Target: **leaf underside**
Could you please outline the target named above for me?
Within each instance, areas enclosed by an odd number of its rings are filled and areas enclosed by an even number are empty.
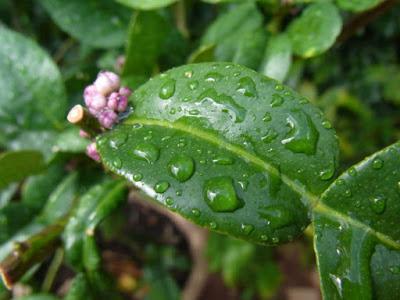
[[[309,223],[308,208],[316,203],[318,195],[327,188],[334,177],[337,159],[337,142],[334,132],[322,117],[322,113],[293,91],[274,81],[244,67],[227,63],[203,63],[176,68],[151,80],[136,91],[130,100],[135,111],[113,130],[99,137],[97,141],[99,151],[105,165],[113,171],[123,176],[148,195],[198,224],[245,239],[264,244],[274,244],[290,240],[301,233]]]

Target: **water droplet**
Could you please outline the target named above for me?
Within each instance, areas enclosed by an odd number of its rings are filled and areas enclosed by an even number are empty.
[[[209,225],[210,228],[214,230],[218,227],[217,226],[216,222],[210,222]]]
[[[322,126],[327,129],[331,129],[332,127],[331,123],[327,120],[325,120],[322,122]]]
[[[173,198],[169,197],[167,197],[165,201],[166,205],[168,206],[172,206],[174,203],[175,202]]]
[[[133,180],[137,182],[138,181],[142,180],[143,176],[142,174],[138,173],[133,176]]]
[[[307,98],[303,97],[299,100],[300,105],[301,104],[305,104],[309,103],[309,100]]]
[[[204,159],[202,159],[198,162],[201,164],[206,164],[206,160]]]
[[[216,72],[211,72],[207,74],[205,78],[205,81],[211,83],[219,81],[224,77],[222,75]]]
[[[390,272],[393,274],[400,274],[400,266],[393,266],[389,268]]]
[[[275,90],[280,91],[284,90],[284,86],[282,84],[278,84],[275,86]]]
[[[195,208],[191,210],[191,213],[194,215],[192,216],[198,217],[202,214],[201,213],[198,209]]]
[[[163,193],[168,190],[169,186],[170,186],[168,182],[166,181],[162,181],[155,184],[157,185],[154,186],[154,190],[158,193]]]
[[[120,158],[119,157],[115,157],[112,161],[112,165],[116,168],[118,169],[122,167],[122,162]]]
[[[182,154],[182,155],[177,156],[170,161],[168,165],[168,169],[171,175],[179,181],[182,182],[186,181],[193,175],[195,167],[194,162],[192,158],[186,155]]]
[[[278,107],[282,105],[284,101],[284,99],[281,95],[277,94],[273,94],[272,96],[271,103],[271,107]]]
[[[214,164],[223,165],[232,165],[234,163],[234,159],[230,157],[224,156],[219,156],[215,157],[212,161]]]
[[[346,197],[351,197],[352,195],[352,194],[351,190],[346,190],[344,194],[345,194]]]
[[[250,224],[241,224],[241,230],[245,235],[249,235],[254,229],[254,226]]]
[[[385,210],[386,206],[386,199],[382,196],[377,196],[370,199],[371,207],[374,212],[378,214],[382,214]]]
[[[275,244],[279,243],[279,238],[277,237],[272,237],[272,242]]]
[[[268,122],[272,120],[272,117],[270,113],[268,112],[267,111],[264,115],[262,120],[265,122]]]
[[[149,143],[138,143],[134,149],[133,153],[135,158],[146,161],[147,162],[152,164],[153,163],[158,160],[159,156],[159,149],[157,148],[153,145]]]
[[[242,73],[238,72],[234,72],[233,76],[236,77],[237,77]]]
[[[143,124],[139,123],[135,123],[131,126],[135,129],[139,129],[143,127]]]
[[[247,180],[242,180],[238,181],[238,183],[244,192],[245,190],[246,192],[249,182]]]
[[[295,153],[304,153],[308,155],[314,154],[316,150],[319,134],[314,125],[310,117],[304,113],[300,111],[296,111],[288,115],[287,120],[287,124],[289,127],[289,132],[287,133],[287,137],[283,140],[281,142],[286,148]]]
[[[176,193],[177,196],[182,196],[182,191],[181,190],[177,190]]]
[[[168,99],[174,95],[175,91],[175,87],[176,83],[174,79],[167,79],[163,85],[162,85],[160,90],[159,95],[160,98],[165,100]]]
[[[337,185],[344,185],[345,183],[343,179],[339,179],[335,182],[337,182]]]
[[[262,241],[267,241],[268,240],[268,236],[266,235],[261,235],[260,238]]]
[[[231,178],[223,176],[211,179],[205,182],[204,189],[204,197],[206,202],[211,209],[216,212],[231,212],[237,210],[241,206],[238,198]]]
[[[175,108],[171,108],[169,112],[172,116],[173,115],[176,113],[176,109]]]
[[[253,97],[257,96],[256,84],[255,83],[250,77],[244,77],[240,79],[238,85],[237,92],[248,97]]]
[[[119,148],[121,146],[126,143],[127,139],[127,134],[123,132],[118,132],[120,133],[115,134],[110,141],[110,146],[115,149]]]
[[[384,163],[382,162],[384,161],[378,158],[375,158],[373,161],[372,165],[374,169],[380,169],[382,168]]]
[[[265,143],[270,143],[278,137],[278,133],[274,130],[275,129],[269,128],[264,136],[261,137],[261,140]]]
[[[267,220],[270,225],[274,228],[279,228],[287,226],[293,223],[294,218],[292,213],[286,208],[279,206],[274,205],[274,206],[263,207],[258,210],[258,214],[263,218]]]
[[[325,169],[320,172],[319,175],[322,181],[323,180],[328,180],[332,178],[334,176],[335,172],[335,167],[334,162],[331,162],[329,166]]]
[[[199,85],[198,81],[194,80],[192,82],[191,80],[188,84],[189,89],[193,91],[193,90],[197,89],[198,85]]]
[[[193,76],[193,71],[189,70],[190,71],[186,71],[184,74],[185,77],[190,78]]]
[[[357,170],[353,167],[351,167],[348,171],[349,175],[353,177],[355,177],[357,174]]]
[[[397,184],[397,188],[400,193],[400,180]]]
[[[189,114],[192,115],[199,115],[200,113],[201,112],[197,109],[191,109],[190,111],[189,109]]]

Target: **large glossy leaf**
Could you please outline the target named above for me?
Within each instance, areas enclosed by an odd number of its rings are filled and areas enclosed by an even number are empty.
[[[289,36],[292,42],[293,52],[298,55],[306,58],[318,55],[324,52],[331,47],[334,43],[341,30],[342,24],[340,15],[336,6],[329,2],[321,2],[312,4],[305,9],[300,17],[296,18],[289,26],[288,31]]]
[[[372,8],[384,0],[336,0],[336,2],[340,8],[351,11],[358,12],[366,10]]]
[[[1,189],[7,186],[11,183],[21,180],[28,176],[36,174],[44,170],[45,166],[42,154],[37,151],[13,151],[9,152],[5,152],[0,154],[0,189]]]
[[[151,10],[167,6],[172,4],[173,3],[179,1],[177,0],[116,0],[116,1],[128,6],[136,9],[147,10]]]
[[[400,292],[400,229],[398,225],[400,210],[400,142],[373,155],[350,169],[338,178],[323,195],[319,204],[314,208],[315,238],[315,246],[322,285],[322,289],[326,299],[396,299]]]
[[[50,141],[54,138],[53,129],[60,128],[65,119],[66,105],[65,91],[59,71],[47,54],[32,41],[3,27],[0,27],[0,38],[1,42],[0,49],[0,87],[2,94],[0,101],[0,145],[7,148],[18,149],[39,149],[46,154],[51,147]]]
[[[98,148],[106,167],[125,177],[144,192],[166,206],[199,224],[216,230],[261,243],[272,244],[289,240],[300,233],[309,222],[308,209],[317,199],[317,195],[326,189],[334,175],[337,159],[337,142],[334,132],[325,121],[321,112],[292,90],[247,68],[229,63],[203,63],[176,68],[151,80],[136,91],[130,100],[135,110],[120,126],[98,138]]]
[[[124,43],[126,33],[126,29],[129,22],[130,11],[117,3],[109,0],[70,0],[66,1],[62,0],[40,0],[40,2],[49,13],[56,24],[71,35],[84,43],[94,47],[103,48],[110,48],[120,46]]]

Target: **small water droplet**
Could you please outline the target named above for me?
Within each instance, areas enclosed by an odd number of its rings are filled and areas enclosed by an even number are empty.
[[[120,158],[119,157],[115,157],[112,161],[112,164],[115,168],[120,169],[122,166],[122,162]]]
[[[263,218],[267,220],[270,225],[274,228],[279,228],[287,226],[293,223],[294,218],[292,213],[286,208],[275,205],[272,206],[264,207],[263,207],[258,210],[258,214]]]
[[[202,164],[206,164],[206,160],[204,159],[202,159],[198,161],[200,162],[198,163]]]
[[[249,235],[254,229],[254,226],[250,224],[241,224],[241,230],[245,235]]]
[[[165,201],[166,205],[168,206],[172,206],[175,202],[173,198],[169,197],[167,197]]]
[[[189,109],[189,114],[192,115],[199,115],[200,113],[201,112],[197,109],[191,109],[190,111]]]
[[[301,104],[305,104],[309,103],[309,100],[307,98],[303,97],[301,99],[300,97],[299,103]]]
[[[197,88],[199,84],[197,80],[192,80],[194,81],[190,81],[188,84],[189,89],[193,91],[193,90],[197,89]],[[183,101],[186,102],[188,101]]]
[[[337,182],[337,185],[344,185],[345,183],[346,182],[342,179],[339,179],[335,182]]]
[[[177,190],[176,193],[177,196],[182,196],[182,191],[181,190]]]
[[[170,186],[168,182],[166,181],[162,181],[155,184],[157,185],[154,186],[154,190],[158,193],[163,193],[168,190],[169,186]]]
[[[210,222],[209,225],[210,228],[214,230],[218,227],[217,226],[216,222]]]
[[[238,181],[238,183],[244,192],[245,190],[246,192],[249,182],[247,180],[242,180]]]
[[[268,122],[272,120],[272,117],[270,113],[268,112],[267,111],[264,115],[262,120],[265,122]]]
[[[332,178],[334,176],[335,172],[335,167],[333,162],[331,162],[329,166],[325,169],[320,172],[319,175],[322,181],[323,180],[328,180]]]
[[[266,134],[261,137],[261,140],[265,143],[270,143],[278,137],[278,133],[274,130],[275,129],[269,128],[266,133]]]
[[[221,177],[217,177],[206,181],[204,187],[204,198],[206,202],[211,209],[216,212],[231,212],[237,210],[241,206],[238,198],[231,178],[223,176]]]
[[[139,129],[143,127],[143,124],[139,123],[135,123],[131,126],[135,129]]]
[[[322,122],[322,126],[327,129],[331,129],[332,127],[331,123],[327,120],[325,120]]]
[[[277,237],[272,237],[272,242],[275,244],[279,243],[279,238]]]
[[[168,169],[171,175],[179,181],[182,182],[186,181],[193,175],[195,167],[194,162],[192,158],[186,155],[182,154],[177,156],[170,161],[168,165]]]
[[[159,94],[159,96],[160,98],[165,100],[168,99],[174,95],[175,91],[175,87],[176,83],[174,79],[167,79],[161,87]]]
[[[392,274],[400,274],[400,266],[391,266],[389,269]]]
[[[176,113],[176,109],[175,108],[171,108],[169,112],[172,116],[173,115]]]
[[[110,141],[110,146],[115,149],[116,149],[125,144],[127,140],[127,134],[123,132],[118,132],[120,133],[115,134]]]
[[[159,156],[159,149],[152,144],[148,143],[140,143],[135,146],[133,153],[134,157],[138,159],[143,160],[151,164],[158,160]]]
[[[133,176],[133,180],[137,182],[138,181],[142,180],[143,176],[142,174],[138,173]]]
[[[357,170],[353,167],[351,167],[348,171],[349,175],[353,177],[355,177],[357,174]]]
[[[200,210],[199,210],[195,208],[191,210],[191,213],[194,215],[192,216],[199,217],[201,214]]]
[[[384,161],[379,158],[375,158],[373,161],[372,165],[374,169],[380,169],[382,168],[384,163],[382,162]]]
[[[193,71],[189,70],[190,71],[186,71],[184,74],[185,77],[187,78],[191,78],[193,75]]]
[[[271,107],[278,107],[282,105],[284,101],[284,99],[281,95],[277,94],[273,94],[272,96],[271,103]]]
[[[222,75],[216,72],[212,72],[208,73],[205,77],[205,80],[206,82],[213,83],[221,80],[223,77]]]
[[[255,83],[250,77],[244,77],[240,79],[238,85],[237,92],[248,97],[253,97],[257,96],[256,84]]]
[[[382,214],[385,210],[386,206],[386,199],[382,196],[377,196],[370,199],[371,207],[374,212],[378,214]]]
[[[232,165],[234,163],[234,159],[230,157],[226,156],[217,156],[211,161],[215,164],[220,165]]]
[[[279,91],[283,91],[284,90],[284,86],[282,84],[278,84],[275,86],[275,90]]]
[[[351,197],[352,195],[352,194],[351,190],[346,190],[344,194],[345,194],[346,197]]]
[[[262,241],[267,241],[268,240],[268,236],[266,235],[261,235],[260,238]]]

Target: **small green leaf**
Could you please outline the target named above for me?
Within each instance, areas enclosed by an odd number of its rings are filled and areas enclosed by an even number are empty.
[[[0,38],[2,42],[0,46],[0,88],[3,92],[0,101],[0,125],[2,129],[0,133],[0,145],[8,149],[39,149],[45,154],[51,153],[52,142],[54,138],[54,129],[61,128],[65,120],[66,106],[66,98],[65,91],[59,71],[48,55],[33,41],[4,27],[0,27]]]
[[[360,12],[372,8],[382,2],[382,0],[336,0],[337,5],[341,8],[345,10],[347,10],[355,12]]]
[[[324,3],[320,2],[309,5],[303,12],[301,16],[292,21],[288,28],[288,33],[292,43],[292,49],[295,54],[306,58],[318,55],[329,49],[334,43],[342,28],[342,21],[338,9],[333,4],[328,2]]]
[[[179,0],[115,0],[118,2],[127,6],[131,7],[135,9],[146,10],[151,10],[161,8],[172,4],[173,3],[177,2]]]
[[[0,156],[0,189],[4,188],[13,182],[19,181],[31,175],[39,173],[45,169],[45,163],[43,157],[41,153],[36,151],[29,151],[16,151],[1,153]]]
[[[84,43],[97,48],[111,48],[121,46],[124,42],[127,24],[129,23],[130,11],[115,2],[108,0],[87,0],[83,1],[79,0],[40,0],[40,2],[51,16],[55,23],[72,36],[76,38]]]
[[[90,143],[88,139],[83,138],[79,136],[79,129],[76,127],[72,127],[65,130],[58,134],[53,146],[52,149],[53,152],[77,153],[84,153],[89,143]]]
[[[279,81],[283,81],[287,74],[291,65],[292,59],[292,48],[290,40],[286,34],[280,34],[269,39],[266,49],[264,57],[259,69],[260,73]]]
[[[80,299],[93,300],[95,299],[92,294],[90,287],[90,285],[86,277],[83,273],[78,273],[73,280],[66,296],[65,295],[65,300],[76,300]]]
[[[400,234],[398,223],[400,208],[400,142],[375,154],[356,165],[352,167],[337,179],[322,196],[320,201],[314,209],[315,239],[315,245],[323,293],[327,299],[391,299],[400,293]]]
[[[193,63],[210,62],[215,60],[214,55],[215,47],[217,47],[213,44],[209,44],[211,45],[203,45],[193,52],[188,59],[188,63]]]
[[[308,207],[317,201],[317,196],[326,189],[334,176],[337,159],[337,143],[333,129],[324,128],[321,112],[292,90],[247,68],[229,63],[204,63],[179,67],[154,78],[137,90],[130,99],[135,111],[116,128],[98,138],[97,145],[104,164],[114,172],[123,176],[151,197],[200,225],[259,243],[272,244],[289,240],[300,234],[308,223]],[[164,182],[168,183],[167,189],[158,190],[158,186]]]

